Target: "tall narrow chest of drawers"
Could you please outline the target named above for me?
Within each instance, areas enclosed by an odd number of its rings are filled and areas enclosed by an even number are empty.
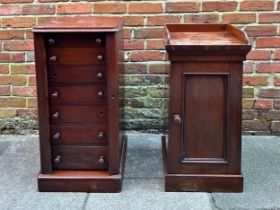
[[[75,17],[53,19],[44,24],[33,27],[35,50],[35,56],[37,80],[38,106],[39,130],[41,162],[41,170],[38,176],[38,191],[69,191],[92,192],[119,192],[121,188],[126,146],[126,140],[121,128],[119,109],[122,103],[119,99],[118,72],[121,67],[123,42],[122,35],[122,21],[111,18]]]

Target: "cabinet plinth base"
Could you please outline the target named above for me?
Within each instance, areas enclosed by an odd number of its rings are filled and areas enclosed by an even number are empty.
[[[162,139],[163,162],[164,162],[165,186],[165,191],[168,192],[188,192],[186,191],[193,192],[243,192],[243,175],[239,174],[235,175],[236,174],[171,174],[167,172],[167,165],[166,160],[167,156],[166,149],[166,139],[164,135]]]
[[[127,138],[126,135],[122,142],[121,160],[120,167],[120,173],[115,175],[111,175],[106,171],[98,171],[64,170],[55,170],[50,174],[46,174],[38,173],[38,191],[43,192],[109,192],[111,193],[116,192],[120,192],[122,187],[122,182],[124,171],[125,162],[126,156]]]

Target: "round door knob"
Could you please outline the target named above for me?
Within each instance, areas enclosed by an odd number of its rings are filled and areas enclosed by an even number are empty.
[[[97,95],[99,99],[100,98],[103,98],[104,96],[104,95],[103,91],[98,91]]]
[[[58,141],[60,139],[61,135],[61,133],[57,132],[53,135],[53,140]]]
[[[50,57],[49,60],[51,62],[56,62],[57,60],[57,56],[54,55]]]
[[[52,93],[51,96],[53,99],[57,99],[59,97],[59,93],[56,91]]]
[[[103,62],[103,56],[102,55],[98,55],[97,57],[97,61],[101,62],[102,60]]]
[[[59,112],[55,112],[52,116],[52,118],[56,120],[59,119],[60,115]]]
[[[96,44],[101,44],[102,42],[103,41],[99,38],[96,39]]]
[[[104,156],[100,156],[98,162],[100,164],[104,164],[105,162]]]
[[[105,132],[101,131],[100,133],[99,131],[98,137],[100,140],[105,138]]]
[[[53,161],[56,165],[57,164],[61,163],[62,159],[62,157],[60,156],[56,156]]]
[[[180,115],[176,114],[173,116],[173,120],[175,124],[180,125],[182,120],[181,119]]]
[[[98,80],[102,80],[103,78],[103,74],[100,72],[98,72],[96,76]]]
[[[57,76],[56,74],[52,74],[51,76],[51,80],[55,80]]]
[[[54,45],[55,44],[55,40],[53,39],[49,39],[48,41],[49,45]]]

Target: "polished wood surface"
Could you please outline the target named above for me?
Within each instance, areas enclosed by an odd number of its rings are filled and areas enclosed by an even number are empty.
[[[124,149],[121,140],[124,134],[119,117],[120,107],[123,103],[119,97],[119,72],[122,66],[123,56],[122,22],[116,18],[78,18],[66,17],[61,19],[53,19],[48,23],[33,27],[35,44],[36,64],[39,108],[41,167],[41,174],[38,178],[39,183],[38,188],[43,191],[81,191],[112,192],[120,190],[122,176],[120,167],[122,167],[121,156]],[[97,170],[106,170],[109,175],[118,175],[118,180],[109,178],[104,184],[101,173],[98,177],[89,177],[89,181],[73,181],[65,174],[65,178],[58,181],[52,173],[57,170],[71,170],[73,174],[75,170],[87,170],[93,172]],[[42,174],[48,174],[51,178],[43,178]],[[97,185],[93,190],[91,184]],[[85,178],[89,175],[80,175]],[[50,183],[45,187],[44,183]]]
[[[86,17],[81,16],[77,17],[61,17],[47,18],[47,19],[36,26],[34,26],[33,31],[34,33],[47,32],[45,33],[52,32],[87,32],[115,32],[119,31],[123,24],[122,20],[115,17],[114,18],[108,17]]]
[[[242,73],[243,63],[250,48],[245,34],[232,26],[221,24],[183,24],[181,25],[167,25],[167,32],[170,43],[165,46],[171,62],[170,81],[169,130],[169,138],[166,159],[166,191],[176,190],[181,191],[224,191],[241,191],[243,184],[243,179],[241,173],[241,126],[242,94]],[[225,183],[238,184],[234,188],[229,186]]]

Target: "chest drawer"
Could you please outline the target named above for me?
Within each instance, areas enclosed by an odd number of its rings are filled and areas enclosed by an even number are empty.
[[[50,119],[52,123],[85,123],[98,122],[103,123],[107,122],[107,107],[105,106],[51,106],[50,109]]]
[[[94,125],[72,126],[51,126],[51,140],[52,144],[86,144],[103,145],[107,145],[108,143],[107,137],[108,135],[108,131],[107,124],[94,124]]]
[[[107,162],[108,154],[108,147],[94,146],[63,146],[55,145],[57,146],[52,146],[52,153],[53,167],[54,169],[67,170],[75,169],[86,170],[98,169],[103,170],[108,168],[108,160]]]
[[[78,86],[56,87],[52,87],[49,89],[49,93],[50,101],[52,105],[69,105],[67,106],[76,105],[92,105],[105,104],[106,102],[106,86],[101,84],[102,85],[82,86]]]
[[[52,65],[52,68],[49,68],[48,71],[49,78],[49,82],[52,87],[53,84],[60,83],[102,83],[106,82],[106,65],[74,65],[76,66],[70,65]]]

